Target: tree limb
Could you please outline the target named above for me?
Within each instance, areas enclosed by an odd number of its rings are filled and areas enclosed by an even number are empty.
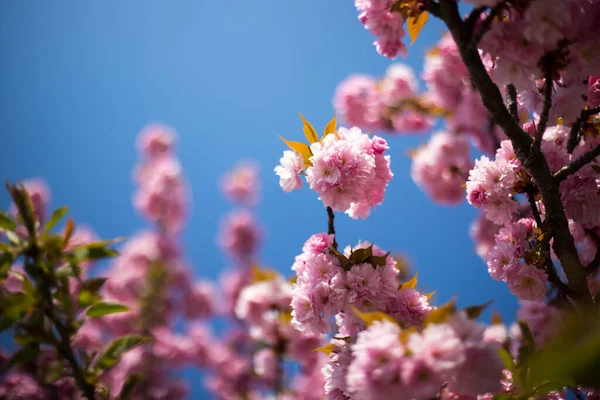
[[[486,18],[479,27],[476,32],[472,32],[473,35],[473,36],[468,45],[469,51],[476,49],[483,37],[489,30],[493,21],[499,14],[504,7],[507,1],[502,1],[492,8],[490,12]],[[465,21],[467,28],[471,27],[471,32],[472,30],[472,26],[469,20],[474,17],[471,14]],[[478,9],[474,9],[472,13],[473,14]],[[476,16],[479,16],[481,12],[480,13]]]
[[[515,86],[512,84],[508,84],[506,87],[507,107],[510,113],[518,124],[519,122],[520,124],[518,112],[517,97],[517,92]]]
[[[545,80],[544,93],[544,100],[542,113],[541,113],[539,122],[536,129],[535,138],[533,145],[538,148],[541,146],[541,142],[547,126],[550,109],[552,105],[553,82],[552,77],[552,57],[549,55],[545,55],[542,59],[542,64],[543,64]]]
[[[600,106],[589,109],[585,109],[581,111],[580,116],[576,119],[571,127],[570,133],[567,142],[567,150],[569,154],[572,154],[580,139],[580,133],[582,128],[585,124],[588,118],[593,115],[600,113]]]
[[[328,234],[333,234],[334,236],[333,245],[332,243],[333,248],[337,250],[338,245],[337,242],[335,235],[336,235],[335,230],[334,223],[335,215],[331,207],[327,206],[328,222]]]
[[[584,305],[592,304],[592,300],[587,283],[586,274],[577,252],[573,238],[570,231],[561,200],[558,185],[554,179],[544,155],[539,148],[532,148],[532,139],[519,125],[507,109],[499,89],[494,83],[485,69],[477,49],[470,46],[472,33],[465,29],[455,1],[440,1],[438,9],[440,18],[445,22],[458,47],[462,59],[469,73],[481,96],[484,105],[496,123],[500,126],[511,141],[516,155],[524,167],[535,180],[545,205],[546,219],[554,237],[553,248],[567,276],[569,286],[573,293],[572,298],[578,303]]]
[[[588,151],[578,158],[573,161],[569,165],[562,168],[554,174],[554,179],[557,184],[561,182],[571,175],[575,173],[585,166],[593,161],[596,157],[600,156],[600,145],[599,145]]]

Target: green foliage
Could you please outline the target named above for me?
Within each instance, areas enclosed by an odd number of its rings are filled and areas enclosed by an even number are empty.
[[[68,211],[68,207],[65,206],[55,210],[52,215],[48,221],[45,225],[44,230],[47,232],[51,231],[58,222],[65,216]]]
[[[101,302],[91,306],[86,312],[87,317],[98,317],[115,313],[124,312],[129,311],[129,308],[124,305],[118,303],[110,302]]]
[[[492,303],[493,303],[493,299],[483,304],[466,307],[464,310],[466,313],[467,317],[471,319],[475,319],[479,317],[484,310]]]
[[[16,223],[13,219],[3,212],[0,211],[0,230],[9,231],[14,231],[16,228]]]
[[[135,389],[142,378],[139,374],[133,374],[126,379],[116,400],[126,400],[130,398],[133,394]]]
[[[73,220],[68,218],[62,235],[51,232],[66,215],[68,207],[62,207],[54,211],[46,224],[42,227],[34,210],[28,193],[22,185],[6,185],[17,210],[17,217],[13,218],[0,211],[0,229],[8,240],[0,243],[0,285],[8,276],[21,282],[17,289],[0,291],[0,331],[12,328],[14,340],[20,347],[2,367],[4,371],[17,366],[29,368],[35,365],[36,376],[42,384],[49,384],[64,376],[73,376],[85,397],[108,398],[109,392],[98,384],[98,376],[106,369],[115,364],[124,352],[143,342],[146,338],[131,336],[117,339],[111,343],[101,357],[72,349],[70,344],[73,337],[86,321],[85,316],[96,317],[129,310],[124,305],[103,301],[100,291],[107,279],[102,277],[84,278],[81,263],[105,259],[119,255],[111,246],[119,240],[102,241],[80,245],[66,251],[75,229]],[[60,356],[57,360],[43,363],[39,366],[34,364],[43,346],[52,346]],[[129,397],[135,385],[134,379],[127,381],[119,398],[124,399]],[[24,271],[11,269],[16,260],[22,260]],[[98,368],[89,367],[95,361]],[[74,282],[78,290],[73,293]]]
[[[94,366],[100,371],[106,371],[115,365],[122,354],[131,349],[149,340],[148,338],[138,335],[129,335],[117,339],[111,343],[105,351],[98,359]]]

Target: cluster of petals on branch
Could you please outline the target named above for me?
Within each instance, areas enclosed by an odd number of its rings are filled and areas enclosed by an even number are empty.
[[[335,211],[344,211],[353,219],[369,217],[371,209],[382,203],[387,185],[393,176],[390,167],[390,156],[385,154],[389,147],[384,139],[377,136],[371,137],[356,127],[336,129],[335,118],[328,125],[322,138],[318,138],[316,134],[307,134],[311,147],[299,142],[286,142],[294,151],[285,151],[275,171],[280,179],[280,185],[285,192],[301,187],[300,173],[305,175],[310,188],[319,194],[319,198],[326,207],[330,207]],[[314,127],[305,121],[305,131],[314,132]]]
[[[426,130],[429,126],[411,127],[395,122],[414,118],[415,111],[423,120],[441,118],[447,129],[433,134],[428,143],[411,152],[413,181],[434,201],[445,205],[463,202],[465,183],[468,202],[481,210],[487,221],[479,217],[472,229],[478,252],[486,262],[493,278],[507,282],[511,291],[521,299],[530,300],[544,298],[548,280],[560,285],[561,268],[554,272],[551,233],[547,231],[545,210],[535,181],[517,159],[511,143],[499,127],[494,124],[471,80],[458,48],[450,35],[446,35],[426,56],[421,77],[428,89],[420,94],[415,76],[407,66],[393,65],[381,81],[365,76],[352,76],[340,84],[333,102],[344,119],[364,128],[397,133],[412,133]],[[600,43],[600,33],[595,22],[600,12],[600,3],[596,0],[568,0],[549,8],[544,0],[524,1],[468,1],[479,8],[469,18],[473,31],[470,44],[478,47],[482,63],[493,81],[499,86],[507,104],[523,129],[533,137],[542,129],[541,149],[552,173],[566,168],[599,144],[597,112],[592,111],[599,103],[600,84],[597,75],[600,70],[600,58],[595,50]],[[600,207],[597,158],[560,181],[560,196],[583,264],[592,266],[597,250]],[[402,9],[413,1],[355,1],[361,21],[369,21],[365,16],[393,14],[410,28]],[[597,278],[591,267],[587,278],[592,294],[597,293]],[[516,242],[508,232],[517,232],[524,223],[528,226],[528,233],[523,233]],[[470,153],[470,144],[485,154],[473,162]],[[517,94],[514,100],[505,88],[512,84]]]
[[[481,311],[479,307],[457,311],[452,302],[438,308],[429,303],[429,297],[416,290],[416,277],[405,283],[398,282],[395,260],[378,247],[365,242],[353,247],[348,246],[342,254],[335,249],[333,235],[321,233],[310,237],[304,245],[302,254],[297,256],[292,268],[298,276],[292,290],[292,324],[303,332],[313,334],[334,332],[329,344],[319,349],[330,357],[322,371],[325,377],[325,390],[329,399],[430,399],[441,393],[445,398],[478,399],[492,399],[494,393],[510,390],[510,379],[498,352],[499,348],[512,342],[514,348],[519,349],[519,326],[512,327],[510,336],[506,327],[498,322],[487,328],[471,319]],[[541,325],[550,319],[537,323],[536,330],[545,331]]]

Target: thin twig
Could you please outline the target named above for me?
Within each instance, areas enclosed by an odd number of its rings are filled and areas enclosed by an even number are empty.
[[[593,161],[596,157],[600,156],[600,144],[585,153],[577,159],[572,162],[569,165],[562,168],[554,174],[554,179],[556,183],[559,183],[566,179],[569,176],[575,173],[585,166]]]
[[[493,21],[499,14],[505,5],[506,1],[502,1],[492,8],[490,12],[486,18],[479,27],[476,32],[474,32],[471,40],[468,45],[468,50],[476,49],[483,37],[489,30]]]
[[[545,207],[546,219],[549,227],[552,231],[554,240],[552,247],[560,262],[567,277],[569,288],[573,290],[571,298],[578,304],[587,306],[593,303],[587,282],[587,278],[584,267],[580,260],[574,240],[569,230],[569,226],[561,199],[559,188],[541,149],[537,149],[531,145],[533,140],[521,127],[506,108],[505,102],[498,88],[492,80],[481,59],[479,52],[476,47],[469,46],[473,38],[472,32],[467,30],[460,15],[456,1],[445,0],[438,2],[435,11],[447,26],[458,48],[461,58],[467,69],[481,96],[484,105],[494,120],[502,129],[512,143],[517,157],[535,181]]]
[[[59,352],[70,365],[74,380],[81,391],[88,400],[95,400],[95,390],[94,386],[87,382],[84,377],[82,370],[75,356],[70,343],[70,337],[65,327],[60,320],[54,313],[54,304],[48,284],[40,267],[37,271],[41,272],[38,276],[38,288],[42,294],[46,304],[43,308],[45,314],[53,324],[59,337],[55,342],[56,347]],[[31,250],[33,253],[28,255],[39,268],[39,258],[30,256],[37,254],[37,249]]]
[[[600,113],[600,107],[596,107],[582,110],[579,116],[572,125],[567,142],[567,150],[569,154],[573,154],[572,153],[579,142],[581,138],[580,134],[582,129],[585,125],[589,117],[598,113]]]
[[[481,19],[481,14],[485,12],[488,8],[487,6],[480,6],[482,7],[477,7],[472,10],[470,14],[466,17],[465,21],[465,25],[470,28],[473,29],[477,21]]]
[[[568,295],[571,293],[571,289],[561,280],[557,273],[555,266],[551,259],[550,254],[550,250],[546,248],[547,249],[542,250],[546,253],[545,270],[548,276],[548,281],[554,285],[562,295]],[[538,227],[542,227],[542,221],[541,216],[536,203],[535,198],[534,187],[530,185],[526,189],[527,198],[531,209]]]
[[[552,105],[553,82],[552,75],[552,67],[553,61],[552,56],[548,55],[543,57],[542,62],[544,70],[545,81],[544,92],[544,99],[543,108],[537,128],[533,145],[537,148],[541,147],[541,142],[547,126],[550,109]]]
[[[335,235],[336,235],[334,223],[335,216],[333,211],[331,207],[327,206],[328,222],[328,234],[333,235],[334,235],[333,244],[332,243],[333,248],[337,250],[338,245],[337,242]]]
[[[534,190],[533,186],[529,185],[526,189],[527,198],[535,220],[539,228],[543,225],[542,224],[541,216],[537,207]]]

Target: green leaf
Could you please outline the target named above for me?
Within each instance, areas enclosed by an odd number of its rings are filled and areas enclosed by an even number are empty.
[[[388,253],[382,256],[377,256],[373,255],[369,257],[365,262],[369,263],[375,267],[380,266],[385,266],[387,263],[387,258],[390,254],[390,252],[388,252]]]
[[[503,348],[498,348],[498,352],[501,358],[504,363],[505,369],[510,370],[508,371],[513,371],[515,367],[515,364],[513,358],[507,350]]]
[[[0,230],[10,231],[14,231],[16,228],[16,222],[4,212],[0,211]]]
[[[129,311],[129,308],[126,306],[118,303],[110,302],[102,302],[93,305],[87,310],[86,315],[90,317],[98,317],[110,314]]]
[[[2,367],[3,371],[8,371],[12,367],[16,365],[23,365],[35,360],[39,353],[40,353],[40,349],[38,345],[31,345],[22,347],[14,353],[6,363]]]
[[[78,295],[78,297],[77,302],[80,307],[84,308],[89,306],[93,304],[98,301],[98,296],[88,290],[81,290]]]
[[[149,340],[147,337],[136,335],[129,335],[117,339],[110,343],[108,347],[102,355],[101,355],[96,363],[96,367],[103,371],[108,369],[115,365],[122,354],[135,347]]]
[[[68,211],[68,207],[67,206],[63,206],[63,207],[56,209],[48,221],[45,225],[45,231],[47,232],[51,231],[54,227],[64,216]]]
[[[97,277],[93,278],[90,278],[83,282],[82,287],[84,289],[89,291],[93,293],[97,293],[101,288],[107,280],[107,278],[103,277]]]
[[[493,299],[483,304],[466,307],[464,310],[466,314],[469,319],[474,319],[478,318],[481,314],[489,305],[493,303]]]
[[[37,218],[28,192],[25,188],[23,184],[13,185],[7,184],[7,188],[19,213],[19,217],[25,226],[30,237],[35,236],[36,232]]]
[[[77,276],[81,274],[81,268],[75,265],[63,265],[56,270],[56,275],[58,279],[69,277],[73,277]]]
[[[79,246],[72,249],[66,257],[74,264],[78,264],[82,262],[90,261],[119,256],[117,255],[120,253],[108,246],[116,241],[100,241]]]
[[[318,135],[316,131],[310,122],[307,121],[301,113],[299,113],[300,117],[302,120],[304,125],[303,126],[303,130],[306,137],[309,143],[311,144],[319,141]]]
[[[536,387],[545,382],[560,383],[564,385],[572,385],[600,389],[600,322],[596,309],[587,313],[583,312],[580,316],[574,313],[561,322],[561,329],[556,337],[544,346],[541,350],[530,357],[530,370],[531,386]]]
[[[141,381],[142,377],[137,374],[133,374],[127,378],[123,384],[120,392],[116,400],[127,400],[132,396],[137,385]]]
[[[311,166],[310,158],[312,155],[310,148],[307,144],[293,141],[289,141],[280,136],[281,141],[282,140],[295,152],[303,157],[304,165],[307,168]]]
[[[351,265],[355,265],[364,263],[368,258],[372,256],[372,251],[373,247],[372,243],[369,247],[365,248],[360,248],[352,251],[350,256],[349,258]]]
[[[3,317],[10,320],[18,320],[36,304],[36,298],[32,296],[29,296],[21,292],[5,292],[2,297],[2,301],[1,305]]]
[[[523,321],[519,321],[519,325],[521,330],[522,335],[521,346],[518,351],[518,357],[515,376],[513,376],[513,380],[514,380],[526,389],[530,388],[529,367],[530,360],[535,352],[535,344],[533,336],[527,324]]]
[[[413,16],[409,17],[407,23],[407,29],[411,38],[411,46],[415,42],[420,32],[428,20],[428,14],[426,11],[422,11],[419,15],[415,17]]]
[[[14,255],[10,252],[1,252],[0,255],[0,282],[4,280],[7,276],[9,270],[14,260]]]
[[[5,233],[9,241],[13,244],[18,246],[21,242],[21,240],[14,231],[5,231]]]
[[[0,319],[0,332],[2,332],[5,330],[10,328],[15,325],[15,324],[20,319],[4,316]]]
[[[329,251],[330,253],[334,254],[337,258],[341,265],[344,270],[348,270],[349,269],[351,265],[350,261],[344,254],[340,252],[336,249],[330,246]]]

